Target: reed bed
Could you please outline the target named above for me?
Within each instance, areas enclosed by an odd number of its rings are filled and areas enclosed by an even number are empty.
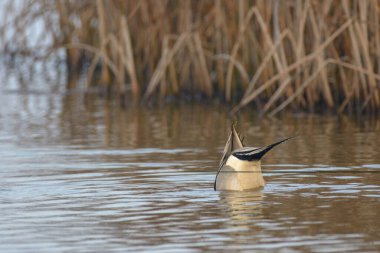
[[[185,96],[219,99],[231,105],[231,112],[236,113],[245,107],[253,106],[263,114],[274,115],[286,108],[309,111],[326,110],[342,113],[378,112],[380,107],[380,0],[351,1],[347,0],[294,0],[250,1],[206,0],[200,1],[178,0],[97,0],[67,1],[28,0],[18,9],[11,0],[7,5],[10,13],[0,31],[9,34],[0,39],[3,55],[39,57],[40,61],[63,50],[67,73],[67,89],[77,88],[82,82],[87,91],[93,88],[120,96],[124,99],[146,102],[159,98],[176,97],[180,100]],[[43,23],[45,40],[49,37],[48,44],[30,46],[28,39],[28,26],[37,22]]]

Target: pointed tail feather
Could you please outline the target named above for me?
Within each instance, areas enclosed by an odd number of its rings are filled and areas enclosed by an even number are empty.
[[[228,139],[225,145],[224,152],[223,150],[223,155],[220,161],[219,166],[215,179],[214,186],[214,191],[216,188],[216,181],[219,173],[221,169],[225,163],[227,159],[234,150],[238,149],[243,148],[242,139],[240,139],[240,137],[235,128],[235,123],[232,123],[231,126],[231,131]]]
[[[231,126],[232,137],[233,136],[232,140],[231,151],[230,149],[231,152],[237,149],[243,148],[242,139],[241,139],[239,134],[237,132],[235,128],[235,126],[233,123]]]
[[[231,124],[231,131],[228,139],[225,145],[225,148],[224,148],[222,157],[220,161],[219,166],[222,166],[225,162],[228,157],[234,150],[238,149],[243,148],[242,140],[241,140],[239,135],[236,130],[234,124]]]
[[[224,162],[231,152],[232,141],[232,137],[233,133],[231,132],[227,141],[225,145],[225,148],[224,148],[222,157],[220,161],[219,166],[221,166]]]
[[[255,148],[251,150],[236,152],[233,155],[242,160],[250,161],[259,160],[268,152],[273,148],[278,145],[286,141],[295,137],[297,136],[291,136],[293,137],[286,138],[284,139],[264,147],[260,148]]]

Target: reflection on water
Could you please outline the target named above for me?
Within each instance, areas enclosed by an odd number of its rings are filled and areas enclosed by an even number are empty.
[[[263,169],[267,184],[263,190],[242,192],[213,192],[213,181],[230,122],[222,106],[210,105],[187,106],[183,104],[158,108],[142,107],[128,107],[124,109],[100,99],[85,100],[80,96],[66,96],[38,93],[28,95],[6,92],[0,95],[0,152],[2,159],[0,170],[0,252],[68,252],[91,251],[95,252],[152,250],[166,252],[182,250],[193,251],[208,251],[309,252],[376,252],[380,250],[380,182],[379,139],[380,121],[368,118],[359,120],[343,117],[299,115],[286,115],[277,119],[259,119],[248,111],[239,116],[240,128],[246,135],[246,144],[264,145],[297,132],[298,137],[270,153],[264,160]]]

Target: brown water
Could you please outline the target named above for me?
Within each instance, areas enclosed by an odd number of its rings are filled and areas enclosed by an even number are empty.
[[[0,95],[0,252],[124,252],[128,251],[195,252],[201,251],[282,252],[380,252],[380,120],[340,118],[329,116],[288,115],[275,119],[259,119],[247,112],[241,115],[239,128],[246,136],[245,143],[255,146],[264,145],[297,132],[299,136],[269,153],[262,162],[267,185],[263,190],[242,192],[214,192],[213,182],[230,123],[224,107],[212,105],[189,106],[185,105],[157,108],[121,108],[98,99],[88,103],[79,98],[39,93],[24,95],[9,92]]]

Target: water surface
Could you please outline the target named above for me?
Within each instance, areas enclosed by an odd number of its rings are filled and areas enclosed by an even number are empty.
[[[265,157],[263,170],[267,185],[263,190],[240,192],[214,192],[213,187],[215,173],[228,132],[230,121],[223,106],[209,105],[181,105],[152,108],[121,107],[100,99],[86,101],[80,96],[66,96],[59,94],[33,93],[28,95],[9,91],[0,95],[0,224],[0,252],[117,252],[138,251],[187,252],[212,251],[273,252],[380,252],[380,120],[366,118],[356,120],[345,117],[298,115],[289,114],[275,119],[259,119],[248,111],[239,116],[239,128],[245,135],[245,143],[255,146],[264,145],[298,132],[298,137],[276,148]]]

